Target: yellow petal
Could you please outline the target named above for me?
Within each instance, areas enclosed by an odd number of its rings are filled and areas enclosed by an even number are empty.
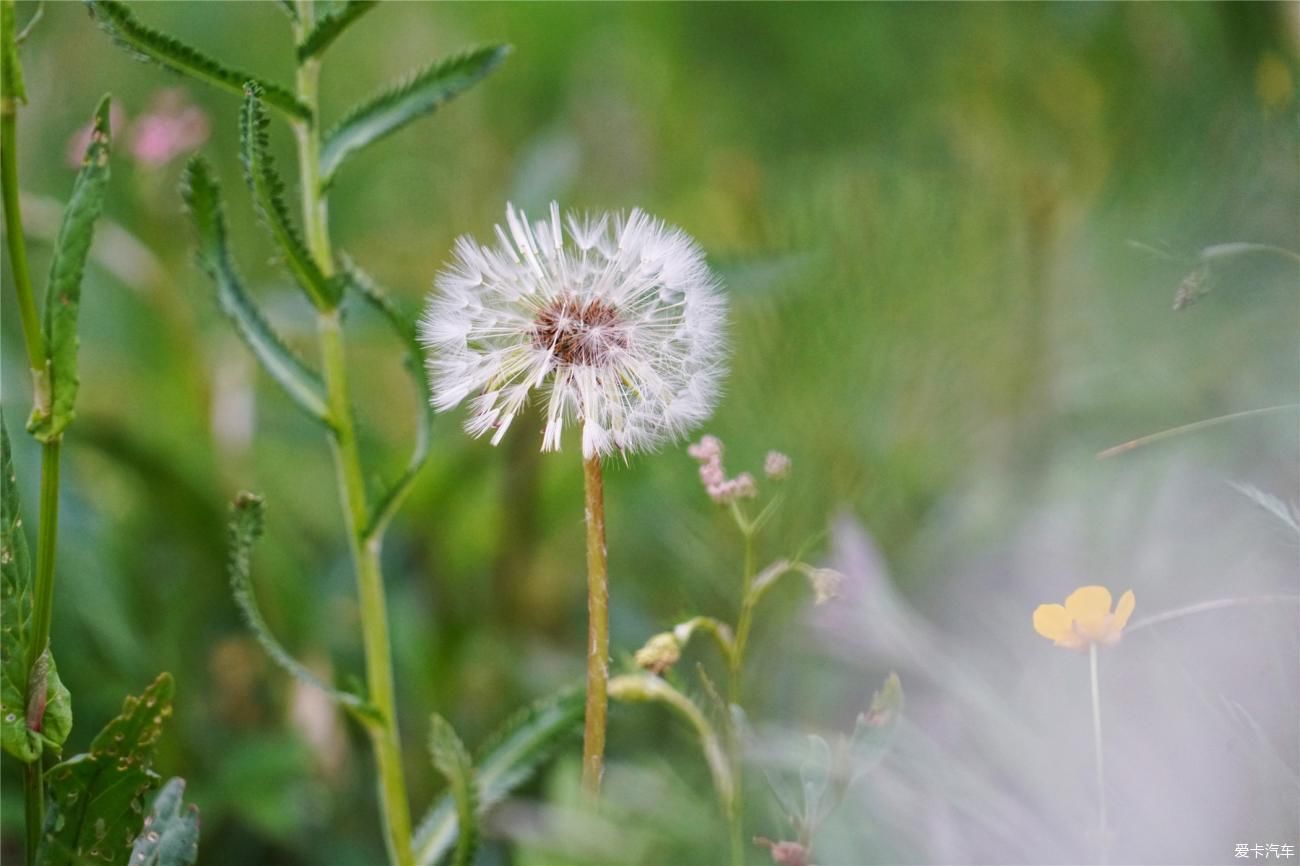
[[[1117,634],[1123,630],[1130,618],[1135,606],[1135,597],[1133,592],[1130,590],[1122,594],[1117,604],[1112,623],[1112,630]]]
[[[1070,627],[1070,618],[1063,606],[1059,604],[1044,604],[1037,607],[1033,615],[1033,624],[1036,632],[1047,639],[1059,642],[1066,640],[1073,636]]]
[[[1075,631],[1093,640],[1100,640],[1106,636],[1107,628],[1107,618],[1110,612],[1111,593],[1103,586],[1092,585],[1079,588],[1065,600],[1065,610],[1073,621]]]

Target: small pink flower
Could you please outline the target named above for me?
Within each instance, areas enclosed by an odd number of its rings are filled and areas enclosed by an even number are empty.
[[[202,145],[210,135],[210,124],[207,116],[201,109],[187,101],[185,91],[179,87],[156,92],[149,111],[137,119],[132,130],[130,149],[136,161],[147,166],[163,166],[179,156]]]
[[[727,477],[722,461],[723,445],[716,437],[706,435],[698,442],[688,447],[688,455],[700,462],[699,472],[702,483],[711,499],[718,504],[729,504],[739,499],[757,497],[758,491],[755,480],[750,473],[742,473],[732,480]]]
[[[790,471],[792,463],[788,456],[780,452],[774,450],[767,453],[764,464],[764,472],[767,477],[774,480],[780,480],[786,478]]]
[[[82,165],[87,150],[90,144],[93,131],[93,120],[78,129],[68,138],[65,151],[65,161],[68,166],[78,170]],[[127,116],[115,99],[110,105],[110,134],[115,136],[127,125]]]

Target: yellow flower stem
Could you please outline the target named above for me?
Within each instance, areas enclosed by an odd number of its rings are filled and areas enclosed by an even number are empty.
[[[321,310],[317,317],[318,340],[332,430],[330,438],[357,585],[365,661],[368,698],[381,717],[366,726],[376,758],[378,791],[389,861],[394,866],[414,866],[410,809],[402,766],[389,631],[381,563],[382,532],[364,536],[369,514],[364,474],[352,415],[339,310]],[[300,64],[297,74],[297,95],[312,111],[312,120],[296,122],[304,230],[307,243],[318,266],[327,277],[334,271],[325,200],[321,189],[319,165],[319,62],[313,58]],[[299,39],[311,28],[314,17],[314,0],[299,0],[296,33]]]
[[[1108,863],[1108,827],[1101,719],[1099,677],[1098,645],[1092,641],[1089,649],[1093,732],[1098,795],[1099,819],[1099,863],[1103,866]]]
[[[586,550],[588,574],[588,625],[586,697],[582,768],[582,789],[594,801],[598,798],[603,770],[607,720],[609,632],[608,613],[608,576],[603,479],[599,456],[594,456],[583,460],[585,504]]]

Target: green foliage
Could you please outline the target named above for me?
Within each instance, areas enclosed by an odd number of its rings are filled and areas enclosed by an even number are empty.
[[[124,3],[114,0],[86,0],[100,26],[137,59],[154,62],[168,69],[241,94],[247,81],[257,81],[264,89],[265,101],[298,120],[311,120],[311,111],[286,88],[245,72],[227,67],[212,58],[168,35],[152,29],[139,22]]]
[[[272,634],[256,603],[251,584],[251,556],[253,547],[263,534],[264,520],[264,507],[262,498],[252,493],[241,493],[232,504],[232,517],[229,527],[229,574],[233,596],[249,627],[270,657],[284,670],[301,681],[320,690],[364,722],[374,722],[378,718],[374,709],[358,695],[328,686],[305,666],[292,657]]]
[[[130,866],[192,866],[198,860],[199,814],[196,806],[184,804],[185,780],[172,777],[155,796],[149,815],[145,817],[142,830],[133,843],[129,861]]]
[[[417,388],[417,424],[415,444],[406,468],[400,477],[379,494],[372,508],[371,515],[361,535],[365,538],[372,538],[381,533],[409,491],[418,473],[427,461],[430,451],[433,417],[431,389],[423,350],[418,340],[414,322],[398,308],[389,295],[349,259],[343,258],[343,272],[348,284],[386,319],[406,349],[405,367]]]
[[[311,30],[298,45],[297,54],[300,63],[310,59],[320,54],[357,19],[377,5],[377,0],[346,0],[343,4],[330,11],[317,21]]]
[[[48,800],[45,825],[37,859],[42,866],[80,866],[90,860],[109,866],[127,866],[141,823],[145,794],[158,786],[159,778],[151,768],[164,721],[171,715],[174,684],[170,674],[163,673],[138,697],[126,697],[120,714],[94,738],[89,751],[58,764],[47,771]]]
[[[182,194],[194,220],[199,240],[198,259],[200,266],[216,284],[218,304],[267,372],[307,414],[329,425],[329,416],[319,375],[287,347],[246,292],[232,262],[228,247],[227,234],[220,189],[207,163],[198,156],[188,163],[182,182]]]
[[[880,690],[874,693],[868,709],[858,717],[849,745],[851,760],[850,784],[854,783],[879,764],[893,743],[904,706],[904,693],[897,673],[891,673]]]
[[[472,861],[478,840],[478,787],[471,758],[451,724],[437,714],[432,714],[429,747],[432,762],[438,771],[447,781],[450,795],[455,804],[458,830],[455,850],[451,863],[455,866],[467,866]]]
[[[37,760],[47,748],[57,752],[70,732],[72,723],[70,695],[60,680],[48,649],[30,672],[26,668],[29,649],[32,610],[31,561],[21,518],[21,511],[9,437],[0,417],[0,543],[0,654],[0,737],[4,750],[26,764]]]
[[[411,76],[401,83],[377,94],[350,112],[325,135],[320,157],[322,184],[328,184],[343,161],[358,150],[396,131],[412,121],[432,112],[485,77],[502,63],[511,50],[508,45],[493,45],[472,50],[434,64]]]
[[[0,0],[0,91],[5,99],[12,99],[26,103],[26,95],[21,64],[18,58],[17,47],[19,41],[16,29],[16,16],[14,0]]]
[[[110,133],[109,122],[110,97],[104,96],[96,109],[90,142],[59,227],[46,293],[44,313],[45,343],[50,403],[47,407],[38,400],[28,423],[28,431],[42,443],[57,439],[75,417],[75,400],[79,383],[76,367],[78,344],[77,325],[84,268],[93,237],[95,223],[101,213],[109,174]]]
[[[541,765],[552,757],[560,745],[580,729],[585,696],[578,690],[567,690],[558,695],[533,704],[508,720],[481,751],[477,763],[478,805],[480,815],[529,779]],[[418,827],[413,844],[417,866],[432,866],[454,845],[458,834],[456,807],[452,795],[448,793],[435,802]]]
[[[249,82],[245,87],[240,119],[241,143],[241,157],[248,186],[253,193],[258,213],[280,250],[288,270],[316,307],[323,310],[337,306],[341,290],[340,284],[324,275],[293,224],[284,198],[285,186],[269,151],[268,118],[262,106],[263,89],[255,82]]]

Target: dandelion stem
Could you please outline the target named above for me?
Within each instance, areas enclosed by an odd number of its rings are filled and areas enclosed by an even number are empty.
[[[1103,866],[1108,862],[1108,828],[1101,719],[1101,710],[1099,680],[1098,646],[1094,641],[1090,646],[1090,671],[1093,733],[1098,796],[1099,863]]]
[[[381,563],[382,532],[364,535],[369,518],[365,479],[352,415],[339,310],[324,310],[317,316],[317,331],[331,424],[331,443],[357,583],[368,695],[380,718],[366,725],[376,757],[379,795],[389,861],[396,866],[414,866],[410,810],[402,766],[390,640]],[[318,112],[319,61],[312,59],[301,63],[297,72],[298,98],[311,108],[313,120],[296,122],[304,230],[308,245],[319,268],[327,277],[335,272],[328,229],[326,204],[320,184]],[[300,40],[313,24],[313,0],[298,0],[296,34]]]
[[[598,797],[602,777],[606,734],[609,636],[608,627],[608,576],[603,481],[599,456],[584,458],[584,480],[587,566],[588,570],[588,616],[587,683],[582,770],[582,787],[593,800]]]

